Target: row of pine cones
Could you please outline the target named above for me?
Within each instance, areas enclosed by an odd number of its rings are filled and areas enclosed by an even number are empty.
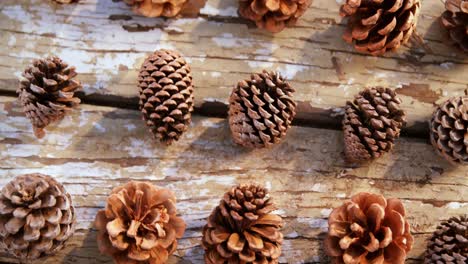
[[[169,50],[159,50],[150,55],[143,63],[138,77],[139,97],[139,106],[143,119],[151,133],[162,142],[169,144],[178,140],[189,127],[194,106],[194,89],[190,66],[178,52]],[[293,99],[294,88],[278,73],[264,71],[239,82],[234,88],[230,96],[228,116],[233,141],[245,147],[254,148],[271,147],[284,139],[296,113],[296,104]],[[345,148],[345,156],[349,162],[360,163],[378,158],[392,149],[405,123],[405,113],[401,107],[401,101],[393,89],[380,87],[364,89],[352,101],[346,103],[343,125]],[[19,98],[26,116],[31,120],[36,137],[44,137],[44,129],[47,125],[64,117],[67,111],[81,103],[74,93],[80,88],[80,82],[73,79],[77,75],[74,69],[55,56],[40,60],[35,60],[32,65],[25,70],[18,90]],[[440,154],[453,163],[468,164],[468,95],[450,99],[437,108],[430,123],[430,132],[431,142]]]
[[[97,213],[95,223],[98,245],[101,253],[111,256],[117,264],[163,264],[176,251],[179,239],[183,237],[186,227],[185,221],[177,215],[176,198],[172,191],[144,182],[133,181],[113,189],[107,200],[105,208]],[[3,187],[0,193],[0,250],[27,262],[57,253],[72,236],[76,223],[76,216],[71,197],[60,182],[49,176],[41,174],[20,175]],[[282,248],[283,236],[281,229],[284,223],[282,217],[275,213],[276,208],[267,189],[255,184],[244,184],[230,188],[208,218],[202,233],[202,246],[205,251],[204,259],[206,264],[240,263],[278,263]],[[334,263],[380,263],[403,264],[414,242],[403,203],[397,198],[386,199],[381,195],[363,192],[357,194],[332,211],[328,219],[328,234],[324,242],[325,251]],[[449,263],[464,264],[468,262],[468,217],[460,216],[442,222],[429,240],[425,258],[427,264]]]
[[[340,16],[349,17],[348,25],[343,37],[348,43],[352,43],[359,52],[368,53],[374,55],[381,55],[388,51],[392,51],[407,43],[410,38],[415,31],[421,7],[421,0],[346,0],[340,10]],[[241,16],[254,22],[259,28],[263,28],[271,32],[280,32],[286,27],[295,25],[297,21],[311,5],[312,0],[239,0],[239,7],[238,12]],[[198,14],[206,0],[124,0],[128,5],[132,6],[135,13],[149,17],[174,17],[180,15]],[[460,47],[463,51],[468,52],[468,0],[445,0],[446,11],[441,15],[441,21],[453,43]],[[74,0],[55,0],[61,3],[69,3]]]

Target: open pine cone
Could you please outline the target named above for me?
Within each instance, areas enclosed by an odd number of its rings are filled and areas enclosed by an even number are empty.
[[[346,3],[341,6],[340,15],[344,17],[349,17],[347,29],[343,37],[346,42],[353,43],[356,50],[363,53],[368,53],[374,55],[382,55],[387,51],[391,51],[395,50],[407,42],[416,28],[418,18],[421,5],[420,0],[368,0],[364,1],[358,0],[346,0]]]
[[[292,98],[294,90],[278,73],[264,71],[259,74],[252,74],[250,80],[240,81],[231,93],[229,101],[229,122],[234,142],[244,146],[254,148],[269,147],[279,142],[285,137],[286,133],[290,126],[295,115],[296,105]]]
[[[51,123],[62,119],[67,111],[75,107],[80,103],[80,99],[73,95],[81,86],[79,81],[73,79],[77,74],[74,67],[71,67],[56,56],[38,60],[34,60],[32,65],[25,69],[17,92],[20,102],[27,117],[31,120],[36,137],[41,138],[45,135],[44,128]]]
[[[393,90],[386,88],[379,87],[375,88],[366,89],[355,96],[354,102],[347,102],[345,109],[345,114],[343,124],[346,159],[351,162],[362,162],[380,157],[383,154],[391,150],[394,144],[394,140],[399,137],[401,129],[405,123],[405,114],[400,105],[401,101]]]
[[[148,17],[174,17],[178,15],[181,11],[184,6],[189,0],[124,0],[128,5],[132,6],[133,11],[137,14]]]
[[[106,209],[98,212],[95,223],[98,233],[98,245],[101,252],[111,256],[117,264],[154,264],[165,263],[170,255],[174,253],[177,247],[177,239],[183,236],[186,225],[182,218],[176,216],[176,198],[170,190],[157,187],[149,183],[133,181],[114,189],[107,200]]]
[[[158,50],[148,57],[144,62],[140,70],[138,78],[138,85],[140,94],[139,107],[143,114],[143,118],[151,133],[162,142],[169,144],[179,139],[183,132],[187,130],[191,120],[191,115],[194,101],[192,79],[190,67],[185,60],[178,52],[169,50]]]
[[[468,216],[461,216],[459,217],[453,217],[448,220],[441,223],[430,239],[427,247],[424,264],[443,264],[447,263],[460,264],[464,264],[468,263]]]
[[[380,195],[368,193],[359,193],[339,207],[333,210],[329,217],[329,232],[324,243],[327,254],[332,257],[333,263],[343,263],[347,264],[366,263],[380,263],[403,264],[405,260],[407,252],[411,250],[413,242],[413,238],[410,232],[410,227],[405,217],[405,210],[403,205],[400,200],[392,198],[386,199]]]
[[[63,186],[50,176],[39,174],[26,174],[15,178],[1,190],[0,199],[0,249],[24,261],[29,261],[53,254],[60,250],[64,244],[72,235],[74,231],[75,219],[75,212],[72,203],[71,197],[65,190]]]
[[[443,157],[453,164],[459,164],[468,165],[468,96],[462,96],[449,99],[439,106],[434,113],[430,123],[430,135],[432,144]]]
[[[281,254],[281,247],[283,236],[279,230],[282,226],[282,217],[271,213],[275,208],[267,194],[267,189],[256,185],[240,185],[233,188],[225,194],[219,205],[213,211],[209,217],[208,222],[203,229],[202,244],[205,250],[205,263],[210,264],[239,263],[278,263],[278,259]]]
[[[311,4],[313,0],[268,0],[264,1],[254,0],[239,0],[239,14],[245,18],[254,21],[259,28],[264,28],[269,31],[274,33],[282,31],[287,26],[294,26],[300,16],[302,16]]]
[[[468,0],[446,0],[445,3],[446,11],[442,14],[441,21],[444,27],[448,30],[450,38],[452,39],[454,43],[460,47],[464,52],[468,52]]]

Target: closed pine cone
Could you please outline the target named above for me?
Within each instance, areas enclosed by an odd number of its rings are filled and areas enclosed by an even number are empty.
[[[281,246],[283,239],[283,235],[279,230],[282,226],[282,219],[280,216],[270,213],[275,209],[273,204],[267,195],[267,189],[256,185],[240,185],[233,188],[225,194],[223,198],[208,218],[208,222],[203,229],[202,245],[205,250],[205,263],[210,264],[237,263],[278,263],[278,259],[281,254]]]
[[[450,38],[452,39],[454,43],[460,47],[464,52],[468,52],[468,0],[446,0],[445,3],[446,11],[442,14],[441,21],[444,27],[448,30]]]
[[[72,235],[74,231],[75,219],[75,212],[72,203],[71,197],[65,190],[63,186],[50,176],[39,174],[26,174],[15,178],[1,190],[0,199],[0,249],[22,260],[29,261],[53,254],[60,250],[64,244]]]
[[[138,77],[140,98],[139,103],[139,107],[143,114],[143,118],[151,133],[162,142],[169,144],[179,139],[183,132],[187,130],[191,120],[191,114],[193,111],[193,101],[194,101],[191,69],[183,57],[177,52],[169,50],[158,50],[148,57],[144,62],[142,66]]]
[[[35,134],[39,139],[45,135],[44,128],[51,123],[62,119],[67,111],[75,107],[80,103],[80,99],[73,95],[81,86],[79,81],[73,79],[77,74],[74,67],[70,67],[58,57],[53,56],[45,59],[34,60],[32,65],[23,72],[19,87],[17,90],[20,102],[27,117],[31,120]]]
[[[176,216],[176,198],[170,190],[157,187],[149,183],[132,181],[122,186],[114,188],[107,200],[106,209],[98,212],[95,223],[98,230],[98,245],[101,252],[111,256],[117,264],[158,264],[165,263],[170,255],[174,253],[177,247],[177,239],[183,236],[186,225],[182,218]]]
[[[264,28],[269,31],[274,33],[282,31],[287,26],[291,26],[295,25],[297,21],[305,12],[311,4],[313,0],[268,0],[264,1],[256,0],[239,0],[239,14],[243,17],[248,19],[254,21],[259,28]]]
[[[348,27],[343,37],[346,42],[353,43],[356,50],[363,53],[368,53],[374,55],[381,55],[388,51],[394,51],[402,45],[408,42],[409,39],[416,28],[418,18],[421,5],[420,0],[368,0],[364,1],[358,0],[346,0],[346,3],[341,6],[340,15],[345,17],[349,16]]]
[[[434,113],[430,123],[430,135],[432,144],[443,157],[453,164],[459,164],[468,165],[468,96],[462,96],[449,99],[439,106]]]
[[[346,201],[343,205],[333,210],[329,217],[329,232],[324,242],[326,252],[332,259],[332,263],[343,263],[347,264],[368,263],[403,264],[407,254],[412,249],[413,238],[410,232],[410,227],[405,217],[405,210],[403,205],[400,200],[395,198],[387,199],[380,195],[363,192],[353,196],[350,201]]]
[[[362,162],[380,157],[383,154],[391,150],[394,144],[394,140],[399,137],[401,128],[405,123],[405,114],[400,105],[401,101],[393,90],[386,88],[378,87],[364,90],[355,97],[354,102],[347,102],[345,109],[345,114],[343,122],[345,148],[345,155],[348,161],[353,162]]]
[[[447,263],[460,264],[464,264],[468,263],[468,216],[461,216],[459,217],[453,217],[448,220],[441,223],[428,242],[424,263],[427,264],[443,264]]]
[[[140,15],[148,17],[174,17],[178,15],[181,11],[184,6],[189,0],[124,0],[128,5],[132,6],[134,12]]]
[[[231,93],[229,101],[229,122],[234,142],[244,146],[254,148],[269,147],[279,142],[285,137],[286,133],[290,126],[295,115],[296,105],[292,98],[294,90],[278,73],[264,71],[259,74],[252,74],[250,80],[240,81]]]

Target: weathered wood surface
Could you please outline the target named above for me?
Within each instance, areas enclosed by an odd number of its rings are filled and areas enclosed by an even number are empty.
[[[283,232],[286,238],[281,263],[327,263],[322,247],[322,240],[327,229],[327,218],[332,209],[357,192],[368,191],[402,199],[407,209],[412,231],[416,239],[415,245],[409,256],[407,263],[419,263],[425,247],[425,241],[440,220],[465,213],[468,209],[468,169],[460,167],[452,167],[437,155],[425,140],[413,138],[399,139],[394,151],[371,164],[358,168],[348,168],[342,158],[341,131],[293,126],[283,143],[269,150],[248,151],[232,143],[226,119],[195,116],[190,130],[174,145],[167,147],[154,142],[148,133],[137,111],[110,107],[83,105],[60,123],[47,130],[47,136],[40,140],[34,138],[30,124],[12,97],[0,97],[0,187],[19,174],[37,172],[51,175],[61,181],[73,196],[78,215],[78,226],[76,234],[65,250],[58,255],[40,263],[111,263],[110,259],[99,254],[95,241],[95,229],[91,226],[96,212],[104,206],[106,197],[112,188],[131,180],[145,180],[174,190],[178,196],[177,206],[180,214],[189,226],[171,263],[202,263],[203,250],[199,245],[202,227],[206,218],[229,186],[239,183],[254,181],[268,186],[279,208],[278,213],[287,220]],[[9,258],[3,256],[0,261],[15,262]]]
[[[72,5],[57,5],[53,1],[37,0],[1,0],[0,8],[0,91],[15,91],[21,70],[34,58],[55,54],[77,67],[88,99],[105,101],[114,105],[130,104],[134,108],[137,93],[135,82],[137,71],[146,55],[158,48],[177,49],[187,56],[193,67],[196,90],[196,106],[200,110],[211,115],[225,112],[227,98],[233,85],[239,80],[264,68],[281,71],[297,89],[296,97],[299,104],[298,122],[317,126],[336,127],[339,123],[336,113],[340,107],[364,86],[387,85],[398,90],[403,97],[404,108],[411,112],[406,130],[414,135],[426,131],[426,122],[432,112],[433,104],[451,96],[462,95],[468,88],[468,67],[468,57],[446,43],[445,34],[437,20],[444,8],[441,0],[424,0],[417,30],[424,43],[413,40],[413,44],[385,57],[374,57],[358,54],[340,38],[345,28],[337,11],[342,0],[314,0],[313,4],[296,26],[274,35],[257,29],[250,23],[237,16],[237,0],[209,0],[198,18],[168,19],[143,18],[132,14],[130,9],[120,0],[84,0]]]

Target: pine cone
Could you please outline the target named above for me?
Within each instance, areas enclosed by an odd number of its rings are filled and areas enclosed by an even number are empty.
[[[468,96],[460,96],[462,97],[451,98],[438,107],[434,113],[430,123],[430,135],[432,144],[443,157],[453,164],[459,164],[468,165]]]
[[[239,0],[239,14],[245,18],[254,21],[259,28],[264,28],[269,31],[275,33],[282,31],[287,26],[289,27],[295,25],[297,21],[306,11],[311,4],[313,0],[269,0],[265,1],[251,0]]]
[[[347,264],[362,263],[380,263],[403,264],[407,253],[411,250],[413,242],[413,238],[410,232],[410,227],[405,217],[405,210],[403,205],[399,199],[386,199],[380,195],[363,192],[353,196],[350,201],[346,201],[343,205],[333,210],[329,217],[329,232],[324,242],[326,253],[332,257],[333,263],[343,263]]]
[[[346,3],[341,6],[340,15],[344,17],[349,17],[347,29],[343,37],[346,42],[350,43],[354,43],[355,49],[363,53],[368,53],[374,55],[381,55],[388,51],[394,51],[408,41],[416,27],[417,22],[421,5],[420,0],[370,0],[366,1],[356,0],[346,0]]]
[[[27,117],[31,120],[36,137],[41,138],[45,135],[44,128],[51,123],[62,119],[67,111],[75,107],[80,103],[80,99],[73,95],[81,86],[79,81],[73,79],[77,74],[74,67],[71,67],[56,56],[38,60],[34,60],[32,65],[25,70],[17,92],[24,111]]]
[[[262,187],[255,185],[240,185],[233,188],[225,194],[223,198],[208,218],[208,222],[203,229],[202,244],[205,251],[205,262],[209,264],[238,263],[278,263],[278,259],[281,254],[281,246],[283,239],[283,235],[279,230],[282,226],[282,217],[271,213],[275,209],[273,204],[268,195],[268,190]]]
[[[251,75],[251,79],[240,81],[231,93],[229,101],[229,122],[233,138],[235,142],[246,147],[269,147],[281,141],[285,136],[287,131],[290,126],[295,115],[296,105],[292,98],[294,90],[278,73],[264,71],[262,73]]]
[[[453,217],[448,220],[443,222],[439,225],[429,241],[425,256],[424,264],[442,264],[447,263],[460,264],[464,264],[468,263],[468,216],[461,216],[459,217]]]
[[[138,77],[140,96],[139,107],[143,114],[143,118],[155,137],[168,144],[178,140],[182,134],[187,130],[191,120],[191,114],[193,111],[193,100],[194,102],[192,79],[190,67],[177,51],[161,50],[155,52],[146,59],[142,66]]]
[[[460,47],[464,52],[468,52],[468,0],[446,0],[445,3],[446,11],[442,14],[441,21],[444,27],[448,30],[450,38],[452,39],[454,43]]]
[[[122,186],[115,188],[107,200],[106,209],[98,212],[95,223],[98,233],[98,245],[101,252],[111,256],[117,264],[124,264],[165,263],[170,255],[174,253],[177,247],[177,239],[182,237],[184,233],[186,225],[182,218],[176,216],[176,199],[174,195],[170,190],[158,187],[146,182],[137,182],[133,181]]]
[[[137,14],[148,17],[174,17],[178,15],[181,11],[184,6],[189,0],[128,0],[124,0],[128,5],[132,6],[133,11]]]
[[[393,90],[386,88],[378,87],[374,88],[366,89],[358,94],[355,98],[353,103],[348,101],[345,108],[345,114],[343,122],[345,148],[345,155],[348,161],[353,162],[362,162],[380,157],[383,154],[391,150],[394,144],[394,140],[399,137],[401,128],[405,123],[405,114],[400,105],[401,101]]]
[[[71,237],[74,231],[75,219],[75,213],[71,198],[62,185],[50,176],[39,174],[27,174],[17,177],[9,183],[1,190],[0,199],[0,248],[12,255],[23,260],[32,260],[56,253],[63,247],[65,242]]]

